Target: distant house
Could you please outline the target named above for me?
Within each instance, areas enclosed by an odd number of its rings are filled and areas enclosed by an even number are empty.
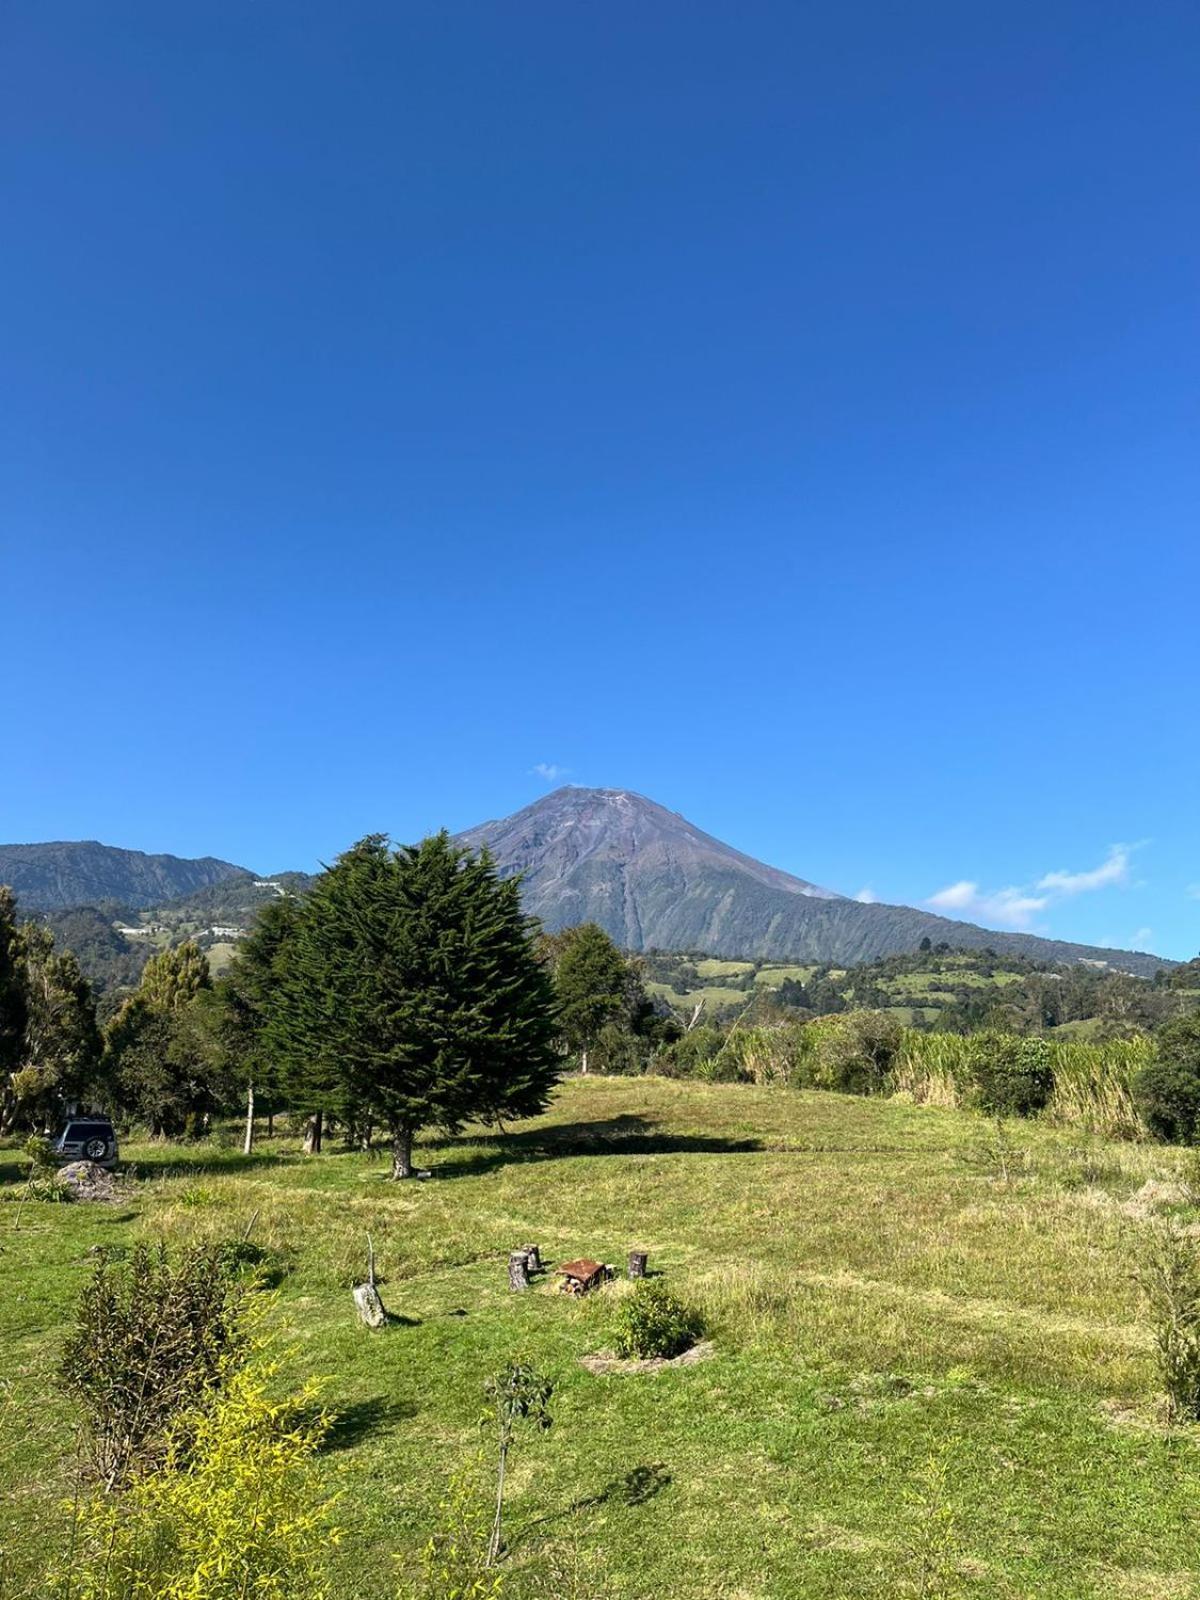
[[[116,931],[120,934],[127,937],[145,937],[160,933],[165,930],[162,924],[152,923],[151,924],[126,926],[122,925],[116,925]]]
[[[241,937],[244,930],[236,926],[214,925],[207,929],[207,933],[218,939],[237,939]]]

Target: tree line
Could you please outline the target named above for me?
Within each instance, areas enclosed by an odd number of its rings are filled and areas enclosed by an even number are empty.
[[[0,890],[0,1129],[51,1127],[70,1108],[89,1104],[168,1138],[202,1133],[216,1116],[244,1108],[248,1152],[260,1119],[284,1110],[304,1121],[308,1148],[318,1150],[331,1126],[357,1145],[389,1142],[394,1177],[413,1173],[413,1136],[425,1126],[454,1131],[471,1119],[500,1124],[539,1113],[566,1065],[627,1071],[675,1031],[646,996],[636,965],[593,923],[548,936],[521,910],[518,879],[501,879],[488,855],[464,850],[443,834],[396,849],[382,835],[368,836],[342,855],[303,892],[264,905],[226,971],[214,979],[204,954],[190,940],[150,957],[135,988],[100,1029],[90,989],[73,954],[58,950],[44,924],[18,922],[11,892]]]

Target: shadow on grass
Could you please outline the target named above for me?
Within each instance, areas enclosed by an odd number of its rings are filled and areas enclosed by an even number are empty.
[[[321,1446],[322,1453],[331,1453],[352,1448],[374,1433],[385,1430],[400,1422],[409,1420],[417,1414],[417,1408],[412,1404],[396,1401],[389,1396],[379,1395],[335,1408],[334,1418]]]
[[[672,1476],[662,1461],[638,1466],[607,1484],[594,1494],[577,1498],[564,1508],[526,1522],[509,1542],[510,1551],[525,1542],[539,1530],[574,1516],[581,1512],[607,1506],[639,1507],[648,1503],[672,1483]]]
[[[757,1153],[764,1147],[758,1137],[736,1138],[671,1132],[639,1114],[623,1114],[612,1118],[497,1134],[468,1134],[444,1142],[439,1148],[450,1153],[450,1159],[433,1166],[435,1179],[476,1176],[506,1165],[584,1155],[733,1154]],[[463,1149],[463,1155],[455,1160],[455,1149]]]

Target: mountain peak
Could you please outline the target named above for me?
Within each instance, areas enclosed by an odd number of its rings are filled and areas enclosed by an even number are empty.
[[[908,907],[861,903],[757,860],[704,832],[683,816],[638,793],[621,789],[563,786],[543,796],[507,818],[481,824],[458,837],[471,848],[487,847],[505,875],[521,874],[524,905],[551,931],[585,921],[596,921],[625,948],[701,951],[717,956],[850,965],[916,949],[924,938],[962,948],[991,949],[1054,962],[1092,960],[1149,976],[1161,964],[1157,958],[990,930]]]

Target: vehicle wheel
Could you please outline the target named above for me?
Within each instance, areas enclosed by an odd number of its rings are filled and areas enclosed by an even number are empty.
[[[95,1162],[101,1161],[107,1155],[107,1141],[97,1138],[88,1141],[85,1147],[85,1154],[88,1159]]]

